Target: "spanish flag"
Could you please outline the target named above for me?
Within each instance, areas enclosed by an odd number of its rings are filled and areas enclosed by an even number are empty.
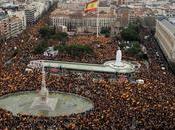
[[[87,3],[85,8],[84,11],[86,12],[95,11],[97,8],[98,4],[98,0],[94,0],[92,1]]]

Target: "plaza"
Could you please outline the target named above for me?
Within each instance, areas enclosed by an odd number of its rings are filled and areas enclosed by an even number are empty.
[[[123,30],[119,34],[114,37],[101,34],[97,38],[95,34],[67,35],[63,33],[54,32],[53,28],[48,27],[49,11],[48,14],[39,19],[36,24],[28,28],[17,37],[10,39],[2,43],[0,49],[1,53],[0,58],[0,129],[5,130],[29,130],[109,130],[132,129],[136,130],[153,129],[175,129],[174,119],[175,97],[174,91],[175,79],[174,74],[168,69],[166,61],[163,55],[155,43],[155,39],[150,30],[137,23]],[[54,51],[59,52],[54,55],[44,55],[44,53],[49,47],[53,47]],[[46,36],[41,35],[42,29],[47,32]],[[147,53],[143,53],[141,46],[144,46]],[[60,39],[60,34],[64,34],[64,39]],[[144,39],[145,36],[150,36],[146,39]]]

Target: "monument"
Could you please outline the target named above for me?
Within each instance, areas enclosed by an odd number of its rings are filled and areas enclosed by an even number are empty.
[[[118,48],[116,52],[116,59],[114,60],[108,61],[103,64],[106,66],[108,66],[116,70],[117,73],[131,73],[135,71],[135,65],[132,63],[128,61],[123,61],[122,58],[122,52],[118,46]]]
[[[13,93],[8,95],[8,96],[5,95],[0,97],[0,108],[7,109],[7,110],[12,112],[14,115],[18,115],[18,113],[24,114],[26,115],[43,116],[47,117],[66,116],[73,114],[75,114],[85,112],[91,110],[94,106],[93,102],[87,98],[76,94],[64,92],[61,92],[57,90],[50,93],[49,94],[49,90],[46,88],[45,71],[45,62],[44,65],[42,60],[40,65],[42,69],[42,80],[41,89],[36,95],[36,91],[29,91],[25,92],[25,91]]]
[[[57,98],[49,98],[49,92],[47,88],[46,87],[45,75],[44,64],[42,64],[42,80],[41,89],[38,94],[37,97],[35,97],[33,102],[31,106],[31,109],[36,110],[40,112],[43,111],[47,112],[52,111],[54,111],[55,108],[58,100]]]
[[[121,63],[122,59],[122,53],[119,47],[118,50],[116,52],[116,57],[115,66],[122,67],[123,65],[122,61]]]

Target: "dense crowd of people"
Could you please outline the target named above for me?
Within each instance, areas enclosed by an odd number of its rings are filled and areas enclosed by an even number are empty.
[[[58,53],[58,55],[53,57],[45,56],[42,54],[38,54],[34,56],[33,55],[33,59],[39,59],[37,58],[47,59],[61,60],[66,59],[66,61],[81,61],[78,59],[82,59],[81,62],[90,63],[103,63],[104,60],[114,59],[117,46],[117,44],[113,42],[111,42],[111,39],[102,36],[98,38],[94,35],[95,36],[89,35],[85,36],[79,35],[74,36],[70,36],[67,42],[66,41],[66,45],[80,44],[81,45],[87,45],[94,50],[92,54],[84,54],[78,57],[69,55],[70,54],[64,53]],[[62,44],[57,42],[52,39],[53,40],[49,40],[49,46],[56,46]]]
[[[149,129],[175,129],[174,118],[175,120],[175,78],[173,74],[166,69],[164,70],[161,65],[162,55],[156,55],[157,51],[156,45],[152,37],[149,39],[144,41],[144,45],[147,49],[149,60],[149,67],[147,67],[140,61],[142,65],[138,72],[134,74],[134,79],[142,79],[146,82],[143,84],[137,84],[129,81],[120,83],[116,80],[110,81],[107,74],[102,74],[100,80],[94,80],[94,73],[84,72],[81,77],[75,73],[70,73],[65,76],[48,75],[47,79],[47,86],[50,91],[58,91],[74,93],[88,98],[93,101],[94,105],[93,109],[84,113],[74,114],[67,116],[61,116],[49,117],[25,115],[20,113],[15,115],[8,111],[0,108],[0,129],[5,130],[10,130],[14,128],[21,130],[29,130],[27,129],[40,130],[52,129],[55,130],[101,130],[136,129],[140,130]],[[41,86],[41,73],[37,70],[27,73],[25,71],[26,66],[32,58],[37,59],[46,58],[40,55],[35,56],[32,52],[37,43],[37,39],[39,38],[38,31],[39,28],[44,25],[43,21],[39,23],[23,32],[19,37],[7,41],[6,43],[2,43],[0,48],[1,52],[0,59],[0,96],[21,91],[39,90]],[[116,43],[111,42],[109,38],[99,37],[98,39],[94,36],[76,36],[67,43],[69,44],[77,42],[82,44],[86,44],[90,43],[90,45],[93,49],[95,53],[91,56],[75,57],[59,54],[55,60],[74,61],[96,63],[103,63],[107,60],[114,59],[117,46]]]

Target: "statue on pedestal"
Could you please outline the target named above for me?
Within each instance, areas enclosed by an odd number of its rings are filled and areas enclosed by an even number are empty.
[[[120,66],[118,67],[123,66],[122,61],[121,63],[122,57],[122,53],[119,47],[118,50],[116,52],[116,57],[115,66]]]

